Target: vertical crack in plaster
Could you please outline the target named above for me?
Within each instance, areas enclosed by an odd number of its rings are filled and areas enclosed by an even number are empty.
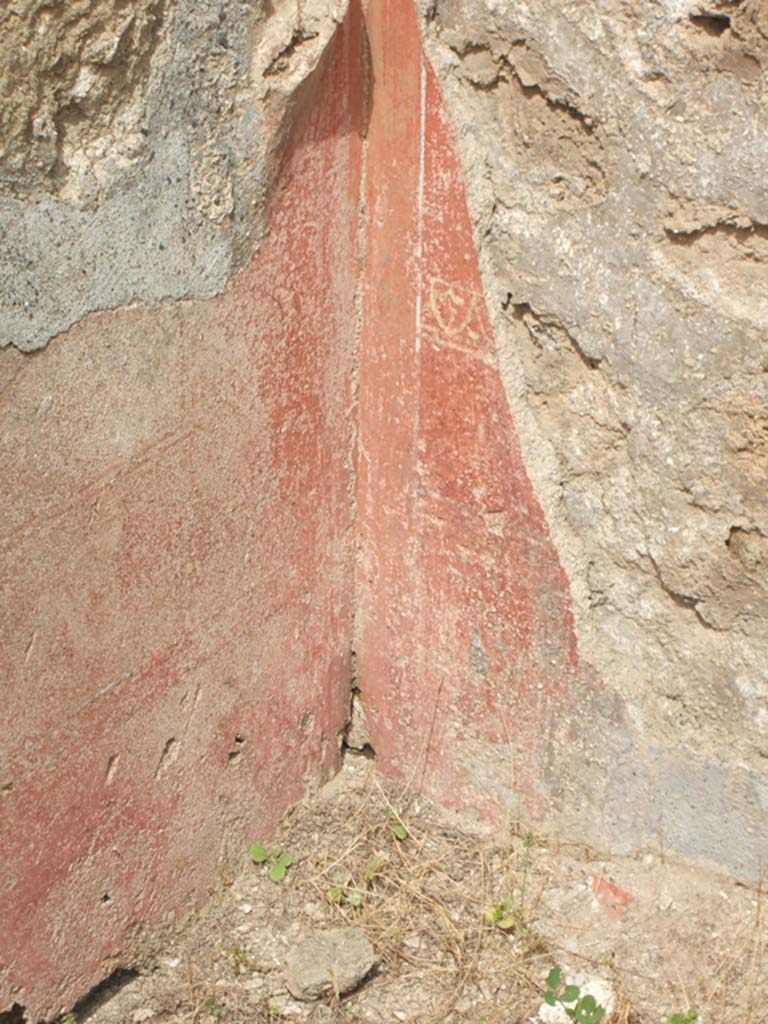
[[[413,452],[413,482],[412,505],[413,552],[411,592],[417,626],[415,652],[415,672],[422,676],[425,656],[424,617],[423,613],[424,581],[419,569],[421,560],[422,538],[419,526],[419,509],[421,493],[420,468],[420,450],[422,387],[422,343],[423,321],[425,191],[427,128],[426,122],[427,102],[427,71],[426,58],[422,50],[419,59],[419,133],[416,228],[415,365],[415,396]],[[424,750],[421,772],[421,782],[428,763],[429,740]],[[415,761],[411,782],[415,779],[421,757]],[[437,704],[434,710],[435,717],[437,713]]]
[[[342,743],[346,743],[346,738],[352,726],[355,698],[361,703],[357,664],[360,630],[359,610],[362,572],[362,545],[359,530],[359,511],[358,490],[360,478],[360,460],[366,458],[360,426],[360,355],[362,340],[367,254],[367,205],[366,198],[367,176],[367,126],[370,112],[372,77],[371,58],[364,18],[361,18],[362,76],[363,107],[358,204],[357,249],[357,277],[354,303],[355,315],[355,335],[351,371],[351,426],[348,464],[349,468],[349,494],[351,517],[351,527],[354,532],[352,583],[353,589],[350,646],[350,699],[348,717],[342,731]]]

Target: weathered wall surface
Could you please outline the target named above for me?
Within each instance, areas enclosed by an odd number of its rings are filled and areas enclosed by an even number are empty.
[[[593,697],[577,689],[559,708],[570,729],[551,739],[551,764],[542,777],[557,825],[618,850],[658,844],[756,876],[766,852],[768,737],[768,353],[765,300],[768,272],[767,107],[768,20],[761,3],[548,3],[497,4],[491,0],[439,0],[424,11],[426,37],[458,135],[488,304],[498,343],[506,393],[521,437],[523,457],[570,583],[581,670],[595,680]],[[507,776],[500,762],[491,779],[498,790]]]
[[[279,175],[272,198],[269,235],[251,261],[217,299],[145,305],[91,315],[32,355],[10,347],[0,353],[0,473],[3,479],[0,549],[0,671],[4,712],[0,735],[0,1009],[26,1005],[29,1020],[51,1019],[117,966],[129,964],[152,928],[189,913],[240,868],[246,841],[268,834],[278,817],[312,780],[334,768],[349,698],[352,571],[351,454],[362,102],[360,33],[354,17],[334,34],[317,69],[293,95],[283,128]]]
[[[756,7],[729,5],[727,14],[619,6],[598,18],[573,5],[438,2],[423,9],[422,33],[445,95],[445,112],[431,68],[421,61],[417,26],[408,3],[391,0],[370,9],[373,97],[368,146],[368,254],[361,363],[359,677],[377,751],[388,769],[427,788],[445,803],[494,816],[525,813],[547,826],[620,852],[660,846],[757,878],[768,849],[766,618],[766,347],[762,308],[765,165],[761,15]]]
[[[369,10],[373,89],[366,172],[368,227],[360,370],[360,441],[358,503],[361,544],[358,655],[359,680],[375,748],[386,769],[433,793],[444,805],[496,815],[511,800],[540,819],[547,792],[546,770],[554,728],[569,725],[556,717],[580,686],[567,581],[527,474],[500,374],[498,355],[485,304],[454,134],[444,112],[436,77],[423,56],[415,10],[406,0],[392,0]]]
[[[0,316],[3,326],[0,343],[34,351],[89,312],[138,301],[211,297],[221,292],[233,273],[247,260],[263,233],[265,204],[274,183],[276,130],[289,96],[317,61],[346,5],[340,0],[274,7],[268,0],[146,0],[127,6],[119,0],[80,0],[54,5],[42,0],[9,4],[0,15]]]
[[[14,4],[1,15],[0,291],[3,511],[0,658],[8,715],[0,743],[3,885],[0,1004],[27,1004],[33,1017],[56,1012],[140,948],[143,928],[201,903],[214,879],[232,870],[247,834],[267,828],[312,777],[333,766],[354,664],[380,764],[454,807],[495,818],[517,814],[617,853],[661,846],[753,878],[768,854],[767,402],[766,14],[759,3],[530,2],[373,0],[343,17],[345,5],[151,0],[126,7],[116,0]]]

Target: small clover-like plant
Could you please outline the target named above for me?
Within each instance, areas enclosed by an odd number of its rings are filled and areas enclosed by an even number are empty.
[[[486,918],[487,922],[503,931],[510,931],[516,928],[518,924],[518,914],[513,897],[509,897],[502,902],[491,907],[486,913]]]
[[[693,1024],[697,1021],[699,1016],[696,1010],[691,1009],[683,1014],[675,1014],[669,1017],[666,1024]],[[662,1020],[655,1023],[658,1024],[663,1024]]]
[[[596,1024],[603,1019],[606,1013],[605,1008],[598,1004],[593,996],[589,994],[582,995],[581,990],[578,985],[562,985],[561,969],[554,967],[546,978],[546,989],[544,997],[547,1004],[553,1007],[559,1003],[568,1017],[577,1024]]]
[[[389,823],[392,833],[397,840],[402,842],[409,838],[410,833],[398,813],[392,809],[389,813]]]
[[[260,843],[256,843],[249,848],[248,855],[255,864],[268,864],[268,877],[277,884],[284,879],[288,869],[293,862],[292,854],[278,849],[271,849]]]
[[[364,900],[364,893],[358,889],[335,885],[330,887],[328,894],[330,901],[338,905],[347,905],[355,909],[359,909],[362,905]]]
[[[203,1008],[207,1010],[213,1020],[217,1022],[221,1019],[222,1013],[222,1008],[216,1002],[215,997],[210,997],[203,1003]]]

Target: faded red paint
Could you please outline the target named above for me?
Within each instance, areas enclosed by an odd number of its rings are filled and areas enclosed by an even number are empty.
[[[544,807],[550,730],[577,669],[567,583],[525,469],[503,385],[483,292],[453,131],[445,118],[435,77],[424,59],[412,0],[370,0],[366,17],[372,64],[365,183],[363,317],[359,339],[359,409],[354,393],[365,43],[360,13],[353,8],[313,78],[300,91],[284,131],[269,237],[251,265],[219,300],[94,315],[34,357],[3,354],[3,506],[1,658],[9,731],[0,744],[2,855],[0,1010],[17,1000],[42,1017],[70,1004],[116,964],[129,961],[137,928],[196,907],[253,835],[267,833],[310,776],[332,765],[347,705],[354,591],[359,678],[383,769],[421,785],[445,804],[495,814],[510,792],[522,793],[534,814]],[[356,467],[357,534],[350,491]]]
[[[613,920],[617,920],[622,917],[629,907],[636,900],[633,895],[621,889],[615,884],[602,876],[595,875],[591,877],[592,891],[596,899],[606,912],[607,916]]]
[[[0,750],[0,1011],[17,1002],[28,1007],[29,1019],[57,1016],[118,963],[128,962],[140,927],[194,910],[241,859],[245,840],[268,833],[286,806],[301,794],[308,778],[332,767],[347,706],[350,666],[352,523],[348,491],[352,422],[362,102],[359,14],[352,13],[293,111],[266,244],[228,292],[216,301],[183,303],[94,315],[32,357],[4,351],[0,467],[2,495],[0,659],[4,721]]]
[[[484,296],[453,129],[446,119],[435,76],[423,56],[412,0],[384,0],[369,7],[373,100],[368,135],[367,192],[368,236],[360,378],[360,451],[358,485],[361,549],[358,648],[360,681],[373,724],[374,744],[385,769],[412,780],[449,806],[472,806],[492,816],[513,788],[524,795],[529,813],[543,811],[547,747],[557,704],[564,698],[577,664],[567,581],[528,478],[504,389]]]

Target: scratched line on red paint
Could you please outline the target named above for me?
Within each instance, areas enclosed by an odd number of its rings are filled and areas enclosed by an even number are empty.
[[[172,662],[174,653],[179,655],[179,673],[192,672],[224,649],[232,646],[233,639],[239,635],[247,635],[251,629],[247,629],[241,634],[223,636],[220,643],[209,646],[196,657],[181,664],[182,660],[193,647],[201,631],[215,623],[225,615],[235,611],[244,603],[253,599],[254,595],[263,589],[265,577],[263,576],[248,589],[240,593],[234,601],[224,603],[213,612],[151,654],[142,669],[129,673],[102,689],[77,707],[69,717],[74,717],[102,697],[106,696],[125,683],[132,682],[138,683],[146,679],[159,668]],[[288,594],[281,602],[260,614],[260,623],[267,623],[278,614],[295,604],[295,594]],[[271,575],[277,576],[279,571],[275,570]]]
[[[38,513],[21,522],[9,532],[0,538],[0,547],[7,548],[17,537],[33,530],[42,522],[53,523],[65,517],[74,510],[78,509],[81,503],[87,503],[88,497],[98,494],[124,477],[131,475],[145,465],[153,456],[158,457],[172,450],[185,441],[197,435],[205,425],[204,420],[183,431],[168,432],[159,439],[142,447],[140,455],[125,466],[106,470],[87,484],[70,492],[64,500],[65,504],[59,504],[51,511]]]

